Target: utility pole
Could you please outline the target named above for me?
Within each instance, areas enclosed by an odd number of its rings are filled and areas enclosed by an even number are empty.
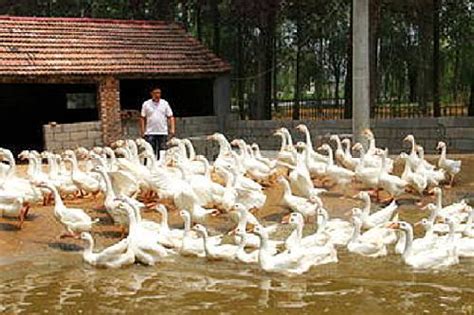
[[[353,138],[354,142],[360,142],[366,146],[366,142],[362,135],[362,131],[370,127],[370,74],[369,51],[369,4],[370,0],[353,0],[353,23],[352,27],[353,35],[353,53],[352,57],[353,63],[353,88],[352,93],[353,97],[352,104],[353,119],[352,120]]]

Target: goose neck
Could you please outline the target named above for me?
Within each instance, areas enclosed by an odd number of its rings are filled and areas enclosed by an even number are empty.
[[[410,255],[411,255],[412,250],[413,236],[413,230],[410,225],[408,228],[403,230],[403,231],[405,234],[405,246],[403,254],[402,254],[405,259]]]
[[[115,198],[116,196],[111,183],[110,176],[104,171],[106,170],[101,169],[98,173],[101,175],[105,183],[106,194],[107,198]]]
[[[163,209],[160,213],[162,217],[161,216],[161,221],[160,225],[162,229],[167,230],[169,230],[168,219],[168,213],[166,209]]]
[[[358,220],[354,220],[353,232],[352,233],[351,238],[351,242],[355,242],[359,238],[361,229],[361,222]]]

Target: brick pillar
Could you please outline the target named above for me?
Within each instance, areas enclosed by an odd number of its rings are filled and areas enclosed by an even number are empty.
[[[121,138],[122,134],[120,111],[119,82],[118,78],[110,77],[103,77],[99,82],[98,93],[98,99],[102,129],[102,135],[104,144],[107,145]]]

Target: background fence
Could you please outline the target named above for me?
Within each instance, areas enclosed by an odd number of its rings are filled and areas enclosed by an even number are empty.
[[[346,102],[342,97],[337,99],[317,99],[303,100],[299,101],[299,117],[303,120],[335,120],[347,118],[346,113]],[[429,102],[423,107],[416,103],[400,102],[394,101],[380,100],[375,107],[372,108],[371,114],[371,118],[378,118],[382,119],[395,118],[407,118],[434,117],[434,109],[433,102]],[[272,119],[292,119],[294,114],[295,100],[278,100],[272,102]],[[455,103],[440,104],[440,117],[457,116],[469,116],[469,104]]]

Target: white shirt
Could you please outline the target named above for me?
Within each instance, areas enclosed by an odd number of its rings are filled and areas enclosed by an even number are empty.
[[[168,127],[167,118],[172,117],[173,113],[169,104],[166,100],[162,99],[158,102],[156,102],[151,99],[144,102],[142,106],[141,115],[143,117],[146,119],[146,126],[145,135],[168,135]]]

